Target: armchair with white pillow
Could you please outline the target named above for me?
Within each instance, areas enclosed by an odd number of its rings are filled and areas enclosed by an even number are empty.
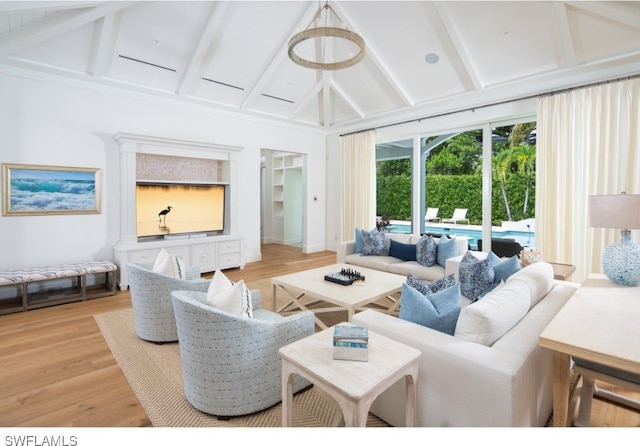
[[[172,298],[177,326],[185,396],[196,409],[220,417],[228,417],[249,414],[265,409],[281,401],[282,369],[279,348],[313,334],[315,329],[315,317],[311,311],[300,312],[286,317],[262,308],[259,290],[251,290],[249,301],[244,281],[224,283],[224,275],[217,270],[207,292],[187,291],[173,291]],[[294,391],[299,391],[311,384],[297,375],[294,379]]]

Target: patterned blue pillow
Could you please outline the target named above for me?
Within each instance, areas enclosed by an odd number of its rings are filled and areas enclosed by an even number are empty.
[[[431,294],[432,292],[429,282],[408,272],[407,277],[406,284],[415,289],[424,295]]]
[[[424,266],[430,267],[436,264],[436,260],[437,244],[432,236],[422,236],[416,244],[416,259],[418,263]]]
[[[437,245],[436,256],[436,263],[444,268],[446,265],[446,260],[451,257],[454,257],[458,255],[458,243],[454,238],[450,239],[444,236],[440,240]]]
[[[376,255],[381,256],[386,255],[385,245],[385,241],[384,232],[378,232],[368,231],[362,230],[362,235],[363,243],[362,254],[363,256],[370,255]]]
[[[473,302],[479,299],[494,283],[495,273],[489,259],[480,260],[468,251],[462,258],[459,268],[459,277],[461,288],[461,293]]]
[[[415,323],[452,335],[454,334],[457,320],[461,310],[460,303],[460,285],[456,284],[437,293],[433,293],[428,295],[424,295],[414,288],[405,283],[402,285],[401,298],[402,305],[400,311],[399,318],[405,320]]]
[[[456,280],[453,274],[449,274],[451,275],[446,276],[431,283],[428,286],[432,293],[435,293],[448,288],[456,284]]]

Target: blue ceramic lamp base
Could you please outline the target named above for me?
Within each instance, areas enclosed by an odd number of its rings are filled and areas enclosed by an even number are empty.
[[[602,261],[603,270],[606,276],[614,283],[629,286],[636,286],[640,285],[640,245],[631,240],[631,234],[629,230],[621,230],[622,237],[620,241],[607,246],[603,252]]]

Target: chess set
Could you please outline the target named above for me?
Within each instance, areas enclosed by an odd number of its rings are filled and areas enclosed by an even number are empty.
[[[343,268],[340,272],[325,275],[324,279],[331,282],[346,286],[352,284],[357,281],[364,281],[365,277],[361,273],[351,269],[347,269]]]

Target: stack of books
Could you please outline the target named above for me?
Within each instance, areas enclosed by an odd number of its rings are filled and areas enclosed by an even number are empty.
[[[367,327],[344,325],[338,325],[334,327],[333,344],[333,359],[360,361],[368,361],[368,331]]]

